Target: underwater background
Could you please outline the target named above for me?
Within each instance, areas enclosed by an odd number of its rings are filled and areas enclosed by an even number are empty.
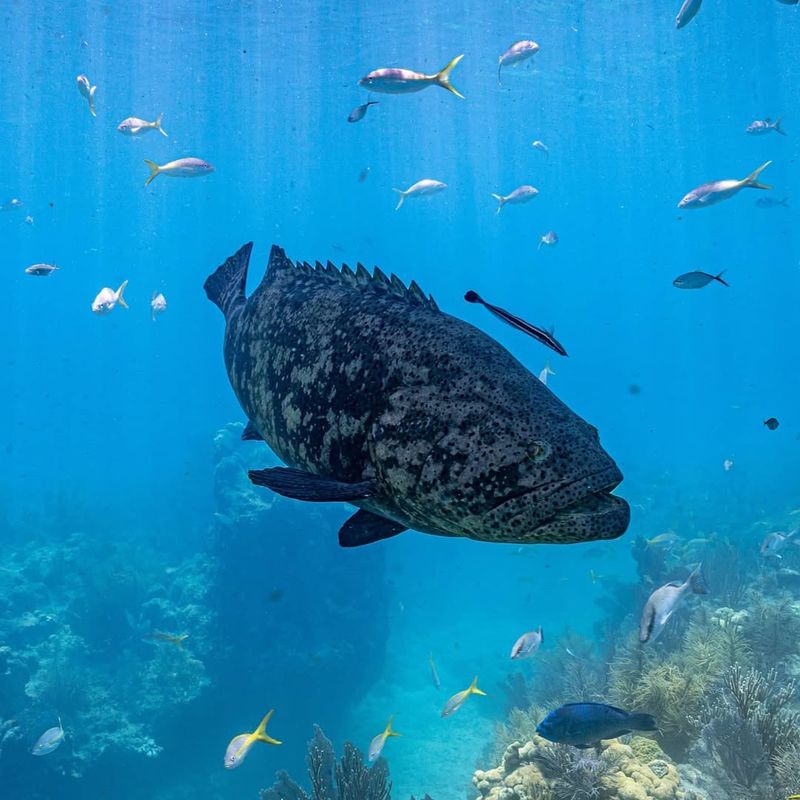
[[[691,25],[675,30],[676,2],[641,0],[358,3],[9,2],[0,7],[0,204],[19,197],[23,205],[0,212],[3,264],[0,276],[0,475],[0,785],[8,798],[256,799],[284,769],[308,789],[305,746],[318,723],[340,753],[346,739],[364,752],[392,714],[399,733],[384,749],[395,797],[523,799],[584,797],[558,782],[571,773],[593,798],[782,798],[800,790],[800,752],[793,681],[800,678],[800,546],[766,559],[758,550],[766,534],[800,526],[800,340],[797,335],[798,247],[799,9],[771,0],[731,4],[707,0]],[[535,375],[551,363],[550,389],[593,426],[626,477],[618,492],[632,504],[631,528],[619,540],[570,546],[504,546],[411,533],[354,551],[339,548],[335,533],[352,508],[301,504],[249,485],[245,472],[279,463],[261,443],[239,442],[244,418],[224,373],[221,317],[201,291],[205,278],[244,242],[252,240],[251,291],[275,242],[294,259],[375,266],[421,285],[441,307],[498,339]],[[524,746],[545,710],[571,700],[596,700],[652,712],[662,731],[624,756],[661,776],[652,786],[633,768],[614,767],[637,788],[617,786],[598,766],[568,761],[500,786],[504,776],[537,758]],[[369,99],[357,80],[374,68],[399,65],[431,74],[462,52],[451,79],[466,101],[435,88],[409,96],[382,95],[360,123],[347,124],[349,110]],[[653,588],[684,577],[702,561],[711,593],[681,608],[660,640],[644,650],[636,640],[641,609]],[[740,178],[772,159],[762,178],[788,206],[761,208],[750,190],[708,211],[675,207],[690,188],[716,178]],[[571,355],[562,359],[462,299],[467,289],[555,331]],[[252,730],[271,707],[270,733],[285,744],[257,745],[239,770],[223,769],[224,748],[235,734]],[[190,155],[208,160],[216,171],[198,181],[158,179],[145,189],[146,158],[161,163]],[[535,39],[541,50],[498,82],[498,55],[519,39]],[[693,269],[724,274],[730,284],[687,293],[672,287],[675,276]],[[89,310],[93,296],[126,280],[128,306],[100,319]],[[128,115],[152,120],[161,112],[168,136],[124,137],[115,128]],[[515,638],[541,624],[546,637],[538,655],[519,664],[507,657]],[[449,184],[440,195],[396,205],[394,192],[428,176]],[[755,684],[752,716],[712,717],[735,697],[736,680]],[[440,708],[476,674],[485,693],[444,720]],[[491,196],[530,182],[541,192],[530,204],[497,209]],[[61,717],[66,736],[55,753],[34,759],[30,748]],[[751,120],[782,116],[787,135],[746,136]],[[74,86],[78,73],[96,85],[96,119]],[[46,280],[23,273],[38,261],[61,267]],[[153,631],[190,634],[182,647],[152,638]],[[165,293],[169,310],[152,321],[152,292]],[[548,230],[558,231],[558,247],[536,248]]]

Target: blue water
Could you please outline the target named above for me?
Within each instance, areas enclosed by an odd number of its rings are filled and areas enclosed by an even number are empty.
[[[0,677],[0,720],[20,719],[19,735],[0,751],[0,775],[14,798],[255,798],[278,768],[300,774],[313,721],[338,744],[349,737],[364,750],[391,713],[404,736],[386,745],[397,797],[460,798],[504,708],[501,686],[511,668],[506,655],[518,633],[542,624],[553,639],[566,625],[589,636],[600,617],[604,578],[632,578],[631,540],[683,527],[739,535],[745,548],[757,545],[756,520],[776,518],[798,505],[800,462],[797,199],[800,84],[797,75],[798,11],[773,1],[727,4],[709,1],[687,29],[674,30],[675,3],[637,0],[361,4],[144,2],[6,3],[0,14],[0,203],[18,196],[24,207],[2,212],[0,452],[0,559],[28,588],[4,592],[0,634],[13,662]],[[626,477],[619,491],[633,506],[631,529],[620,541],[582,547],[506,547],[409,533],[359,552],[339,550],[335,532],[349,511],[279,502],[264,528],[238,535],[215,527],[214,433],[243,418],[221,361],[223,320],[201,290],[204,279],[245,241],[255,241],[249,288],[256,286],[273,242],[295,259],[362,263],[419,283],[448,312],[477,325],[504,345],[536,375],[550,361],[552,391],[594,426]],[[81,669],[103,671],[108,694],[63,714],[68,737],[49,761],[27,755],[39,733],[57,722],[58,699],[36,700],[25,689],[49,637],[66,626],[80,635]],[[129,623],[154,596],[181,607],[162,618],[176,630],[192,625],[188,642],[206,677],[185,699],[168,699],[173,651],[136,638]],[[361,123],[347,124],[347,113],[368,98],[356,81],[373,68],[397,65],[432,73],[463,51],[452,79],[466,101],[433,87],[413,96],[382,96]],[[763,177],[790,208],[758,209],[751,189],[710,210],[676,209],[685,192],[711,179],[741,178],[771,158]],[[461,299],[468,288],[542,326],[552,325],[571,355],[564,360]],[[284,746],[259,746],[235,773],[221,769],[225,745],[275,706],[270,731]],[[161,163],[188,155],[206,159],[216,171],[195,181],[158,178],[145,189],[145,157]],[[87,751],[86,707],[99,708],[119,740],[75,768],[75,751]],[[536,39],[542,50],[528,63],[497,76],[498,54],[522,37]],[[472,699],[453,720],[439,719],[441,704],[476,674],[489,697]],[[395,210],[394,192],[426,176],[447,182],[446,191]],[[129,307],[98,319],[89,309],[96,292],[126,280]],[[671,280],[691,268],[724,273],[731,286],[678,292]],[[168,136],[123,137],[115,126],[131,114],[150,120],[161,112]],[[496,212],[492,197],[528,182],[541,190],[533,202]],[[124,749],[130,719],[163,749],[155,759]],[[194,557],[197,597],[175,601],[171,580]],[[752,119],[782,116],[789,135],[746,136]],[[242,445],[242,470],[273,464],[261,445]],[[95,119],[74,84],[82,72],[97,86]],[[50,278],[27,277],[24,267],[42,260],[62,267]],[[169,310],[153,323],[149,303],[154,290],[165,293]],[[147,699],[128,672],[161,670],[146,686]],[[558,248],[537,250],[539,237],[552,228],[560,237]],[[115,578],[111,562],[135,572],[134,589]],[[428,652],[435,656],[443,686],[437,692],[428,674]],[[20,633],[25,613],[39,615],[30,635]],[[35,564],[47,557],[57,564],[31,579]],[[548,143],[549,158],[530,147],[534,138]],[[772,433],[761,424],[771,415],[782,424]],[[144,624],[159,622],[150,604]]]

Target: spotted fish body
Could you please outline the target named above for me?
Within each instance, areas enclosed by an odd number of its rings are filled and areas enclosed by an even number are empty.
[[[340,544],[350,547],[386,538],[409,528],[428,533],[497,542],[572,542],[614,538],[626,531],[630,510],[624,501],[609,494],[623,476],[600,445],[596,430],[572,412],[499,344],[469,324],[443,313],[412,281],[409,287],[379,271],[292,263],[278,246],[272,249],[266,275],[250,299],[244,293],[251,244],[232,256],[205,282],[206,293],[226,314],[225,363],[234,391],[249,420],[246,438],[262,438],[289,467],[250,472],[252,481],[295,499],[350,502],[360,509],[339,531]]]

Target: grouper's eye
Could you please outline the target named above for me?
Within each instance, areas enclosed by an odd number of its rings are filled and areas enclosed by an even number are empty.
[[[551,452],[551,448],[548,443],[540,440],[534,440],[528,447],[527,454],[530,459],[534,461],[541,461],[547,458]]]

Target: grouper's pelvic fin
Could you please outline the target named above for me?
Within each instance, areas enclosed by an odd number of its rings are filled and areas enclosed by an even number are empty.
[[[371,481],[352,483],[341,482],[298,469],[279,467],[260,470],[251,470],[248,474],[251,481],[256,485],[268,487],[280,495],[294,499],[313,502],[345,502],[369,498],[375,493],[375,486]]]
[[[395,536],[406,530],[406,526],[362,509],[347,520],[340,529],[338,534],[339,542],[342,547],[354,547],[369,544]]]
[[[248,266],[253,244],[249,242],[239,249],[235,254],[230,257],[206,280],[204,287],[207,297],[221,309],[227,320],[234,309],[246,301],[245,292]]]

